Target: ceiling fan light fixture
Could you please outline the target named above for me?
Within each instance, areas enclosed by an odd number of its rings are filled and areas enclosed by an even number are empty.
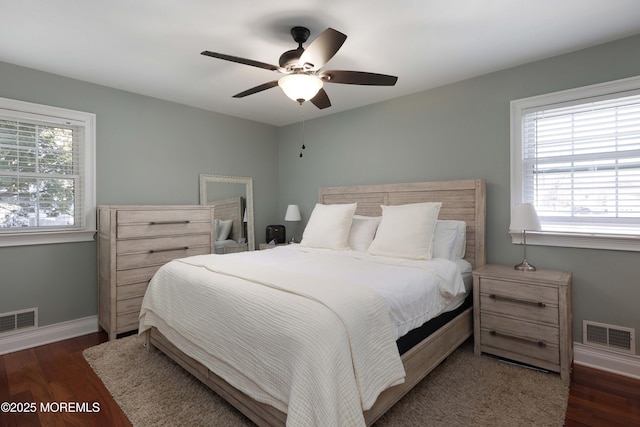
[[[301,104],[313,98],[323,86],[323,83],[321,79],[315,75],[300,73],[292,73],[294,74],[289,74],[279,79],[278,84],[289,98]]]

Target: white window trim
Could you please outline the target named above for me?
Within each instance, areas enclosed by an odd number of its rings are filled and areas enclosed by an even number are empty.
[[[84,226],[83,230],[63,231],[34,231],[0,234],[0,247],[61,243],[93,241],[96,230],[96,189],[95,168],[96,158],[95,154],[96,142],[96,114],[90,113],[4,98],[0,98],[0,108],[19,112],[36,114],[83,122],[85,139],[84,144],[84,166],[86,173],[84,179]]]
[[[512,212],[514,206],[522,202],[522,112],[529,108],[586,98],[627,91],[640,89],[640,76],[567,90],[511,101],[510,106],[510,112],[511,122],[510,127],[511,181],[511,200],[510,207]],[[606,234],[602,233],[537,232],[527,231],[526,241],[528,245],[560,246],[565,247],[604,249],[611,250],[640,251],[640,236]],[[511,232],[512,243],[518,244],[522,243],[522,235],[518,232]]]

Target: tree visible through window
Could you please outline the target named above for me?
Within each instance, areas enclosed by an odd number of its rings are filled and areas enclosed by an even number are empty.
[[[91,220],[93,205],[93,126],[94,116],[90,114],[0,99],[0,108],[3,101],[18,109],[0,109],[0,240],[9,235],[44,232],[85,231],[94,228],[95,221]],[[55,115],[43,115],[42,111],[55,113]]]
[[[19,122],[0,119],[0,168],[2,175],[0,179],[0,208],[3,212],[0,216],[0,227],[6,228],[21,227],[57,227],[74,226],[77,222],[75,218],[75,202],[81,178],[74,156],[74,133],[79,133],[78,129]]]

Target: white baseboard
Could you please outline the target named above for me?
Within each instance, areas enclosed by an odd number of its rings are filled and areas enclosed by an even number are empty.
[[[583,345],[583,344],[574,342],[574,363],[577,364],[633,378],[640,379],[640,356],[628,355]]]
[[[98,320],[97,316],[91,316],[82,318],[56,324],[44,326],[39,328],[23,332],[0,337],[0,355],[38,346],[99,331]]]

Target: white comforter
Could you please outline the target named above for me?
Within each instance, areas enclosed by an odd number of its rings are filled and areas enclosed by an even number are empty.
[[[269,262],[269,253],[274,250],[228,255],[206,255],[172,261],[161,268],[151,281],[143,302],[140,317],[140,334],[154,325],[180,349],[256,400],[269,404],[287,413],[287,426],[364,426],[362,411],[370,408],[383,390],[404,380],[404,371],[396,346],[385,299],[367,287],[346,279],[329,280],[310,271],[285,271],[289,261]],[[299,255],[306,257],[304,252],[292,248]]]
[[[395,340],[444,312],[454,308],[449,303],[463,300],[466,290],[459,266],[455,263],[445,259],[433,259],[429,261],[373,256],[360,252],[348,250],[340,251],[304,247],[295,244],[275,247],[267,251],[260,251],[258,256],[243,254],[251,257],[252,262],[275,268],[314,276],[330,280],[342,280],[366,286],[384,298],[388,308]]]

